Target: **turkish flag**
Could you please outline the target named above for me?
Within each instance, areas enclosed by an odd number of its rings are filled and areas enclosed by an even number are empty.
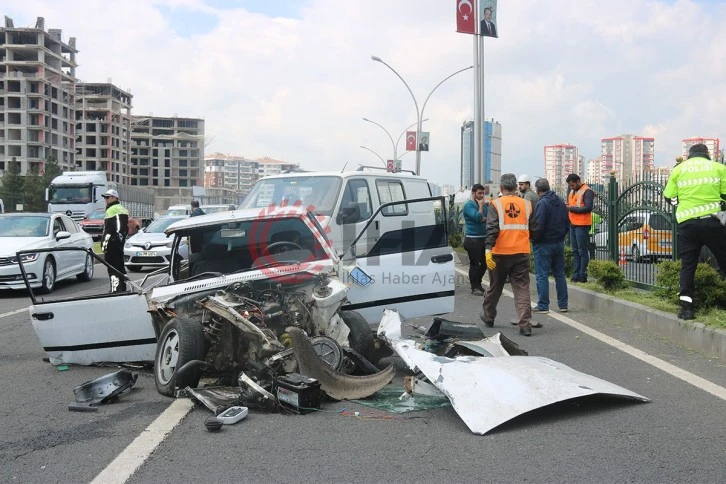
[[[457,23],[457,32],[471,34],[476,34],[475,12],[477,11],[477,0],[456,0],[457,9],[456,13]]]
[[[407,131],[406,134],[406,151],[416,151],[417,147],[417,139],[416,132],[414,131]]]

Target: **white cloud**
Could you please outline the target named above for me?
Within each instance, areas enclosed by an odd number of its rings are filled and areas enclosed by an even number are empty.
[[[239,9],[214,10],[201,0],[124,0],[109,8],[106,2],[86,0],[26,0],[6,9],[17,25],[34,25],[36,15],[46,17],[46,28],[62,28],[64,37],[75,36],[79,50],[77,76],[86,82],[109,79],[134,93],[134,110],[138,113],[205,117],[208,137],[214,140],[206,150],[240,154],[251,157],[269,156],[301,163],[307,169],[336,169],[380,162],[358,146],[367,145],[386,158],[392,156],[389,138],[379,129],[361,120],[365,116],[387,127],[394,138],[417,118],[412,99],[402,82],[382,64],[371,61],[371,54],[379,55],[406,79],[421,105],[430,90],[447,75],[472,63],[472,37],[455,32],[455,3],[438,0],[370,0],[363,2],[311,0],[292,18],[273,18]],[[542,173],[542,146],[565,141],[576,144],[588,159],[599,155],[600,139],[626,132],[656,136],[656,164],[665,165],[680,148],[680,140],[690,135],[719,136],[726,105],[724,50],[726,32],[719,23],[726,13],[724,4],[703,4],[685,0],[550,1],[499,1],[498,26],[501,39],[486,39],[486,116],[502,122],[504,171]],[[460,124],[472,116],[473,74],[469,70],[447,81],[432,95],[425,110],[432,151],[422,154],[422,174],[440,183],[458,182]],[[174,9],[174,19],[182,12],[218,15],[218,24],[208,32],[185,38],[158,6]],[[403,158],[404,168],[413,168],[414,154]]]

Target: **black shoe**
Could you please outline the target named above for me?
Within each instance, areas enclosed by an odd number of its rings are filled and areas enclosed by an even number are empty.
[[[579,282],[583,283],[587,283],[588,282],[587,279],[587,275],[583,276],[583,277],[579,279]]]
[[[522,335],[530,337],[532,333],[532,330],[530,329],[520,328],[519,332],[521,336]]]
[[[484,294],[484,293],[483,289],[477,288],[473,288],[471,289],[471,293],[472,295],[483,296]]]
[[[480,318],[486,327],[490,328],[494,327],[494,322],[492,321],[487,321],[485,318],[485,314],[483,310],[481,311],[480,312]]]
[[[685,301],[680,301],[680,309],[678,313],[678,318],[684,320],[695,320],[695,313],[693,308],[693,304]]]
[[[570,282],[580,282],[579,278],[578,278],[574,276],[572,278],[571,276]]]

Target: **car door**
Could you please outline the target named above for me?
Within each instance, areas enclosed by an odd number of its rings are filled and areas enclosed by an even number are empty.
[[[73,257],[69,251],[56,251],[52,253],[55,261],[57,279],[61,279],[67,276],[71,269]],[[58,233],[67,231],[65,225],[62,220],[60,215],[53,217],[51,231],[52,229],[51,238],[52,238],[51,247],[56,248],[72,247],[71,238],[59,240],[57,238]]]
[[[117,295],[106,295],[47,302],[34,300],[29,309],[32,326],[41,345],[52,361],[65,364],[89,365],[104,362],[120,362],[153,361],[156,348],[156,337],[146,299],[144,295],[133,293],[125,293]]]
[[[64,229],[71,234],[66,246],[71,247],[85,248],[84,241],[87,234],[81,230],[77,223],[63,214],[60,218],[63,223]],[[85,266],[86,254],[80,251],[71,251],[67,252],[69,268],[72,274],[77,274],[83,271]]]
[[[375,243],[365,252],[358,251],[359,245],[354,243],[344,256],[341,265],[341,278],[351,284],[348,293],[349,304],[342,309],[359,311],[372,326],[379,323],[385,309],[396,309],[405,318],[442,314],[453,311],[454,307],[455,267],[452,248],[448,244],[443,197],[428,197],[418,199],[387,203],[380,206],[358,237],[366,237],[366,231],[381,227],[380,234]]]

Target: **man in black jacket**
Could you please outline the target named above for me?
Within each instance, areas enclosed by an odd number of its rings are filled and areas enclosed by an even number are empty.
[[[548,277],[551,270],[554,276],[559,312],[568,312],[568,295],[566,278],[564,268],[564,240],[569,228],[569,213],[564,201],[551,190],[548,180],[540,177],[535,183],[535,187],[539,200],[535,208],[535,221],[538,227],[533,237],[533,247],[538,303],[534,310],[535,313],[547,313],[549,309],[549,282]]]
[[[205,212],[200,208],[200,204],[198,200],[193,200],[190,205],[192,209],[191,214],[190,212],[190,217],[205,215]]]

